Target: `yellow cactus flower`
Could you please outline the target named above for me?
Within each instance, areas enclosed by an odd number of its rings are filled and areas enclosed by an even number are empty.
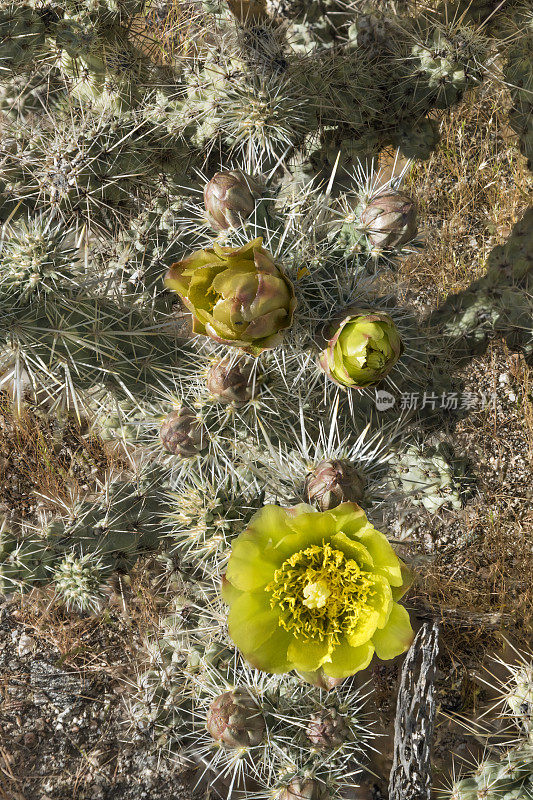
[[[228,623],[230,636],[248,661],[255,667],[271,673],[281,673],[295,669],[311,682],[320,670],[331,679],[341,679],[367,667],[374,654],[385,661],[407,651],[414,636],[407,611],[397,601],[408,588],[409,572],[395,554],[386,537],[374,528],[359,505],[348,502],[321,513],[305,503],[286,509],[273,505],[264,506],[252,519],[247,529],[234,540],[222,589],[223,597],[229,605]]]

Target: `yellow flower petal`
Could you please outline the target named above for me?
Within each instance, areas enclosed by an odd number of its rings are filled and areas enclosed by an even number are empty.
[[[222,598],[228,605],[232,603],[244,593],[234,586],[223,576],[220,590]]]
[[[226,571],[226,579],[237,588],[243,591],[253,591],[262,587],[271,581],[275,570],[278,565],[275,561],[269,559],[253,534],[245,533],[239,535],[233,544]]]
[[[331,541],[333,545],[344,553],[346,557],[352,559],[364,570],[373,571],[373,561],[368,551],[361,543],[348,538],[343,532],[332,535]]]
[[[367,607],[360,610],[357,626],[353,632],[346,637],[349,645],[354,648],[369,642],[376,630],[380,618],[380,614],[378,610]]]
[[[240,260],[247,257],[251,259],[253,258],[252,254],[254,249],[259,249],[262,245],[263,237],[257,237],[256,239],[252,240],[241,247],[237,248],[230,246],[222,246],[217,241],[213,242],[213,250],[216,254],[225,260]]]
[[[313,671],[317,669],[330,659],[333,648],[328,640],[318,641],[305,641],[293,638],[289,645],[287,655],[292,665],[292,668],[305,671]]]
[[[336,519],[336,532],[342,532],[347,533],[345,526],[348,522],[350,526],[348,536],[356,532],[369,523],[364,511],[360,506],[352,502],[345,502],[328,512]]]
[[[293,532],[288,524],[291,513],[291,509],[287,509],[273,504],[265,505],[265,506],[253,515],[248,526],[248,531],[253,532],[257,539],[259,546],[263,548],[267,546],[274,546],[285,536]]]
[[[259,647],[255,648],[253,652],[245,654],[246,659],[253,667],[270,673],[277,674],[291,671],[293,667],[287,655],[288,647],[292,638],[290,634],[282,628],[278,627],[264,644]]]
[[[391,585],[394,580],[401,585],[406,579],[405,566],[399,561],[386,538],[369,523],[362,509],[354,503],[343,503],[331,512],[319,512],[304,504],[287,509],[270,504],[254,515],[247,529],[236,538],[233,544],[222,591],[230,606],[228,621],[230,635],[247,660],[258,668],[278,672],[294,669],[310,675],[322,670],[331,679],[341,679],[367,667],[375,650],[382,659],[393,658],[408,647],[412,637],[412,630],[406,610],[394,602]]]
[[[392,595],[394,600],[396,601],[400,600],[412,585],[414,577],[412,572],[403,561],[399,560],[402,577],[402,585],[397,587],[392,587]]]
[[[357,535],[357,539],[365,546],[372,556],[374,563],[374,567],[377,572],[387,578],[390,584],[394,586],[401,586],[403,581],[400,561],[396,555],[386,536],[369,525],[369,527],[360,531]]]
[[[274,610],[270,609],[267,593],[261,592],[244,593],[232,602],[228,615],[228,628],[231,638],[243,653],[247,656],[265,643],[279,628],[278,620],[280,615]]]
[[[323,668],[324,673],[333,678],[344,678],[366,668],[372,659],[374,652],[374,647],[372,643],[368,642],[357,647],[351,647],[345,639],[333,651],[331,663],[324,663]]]
[[[379,658],[384,660],[388,660],[393,658],[408,650],[414,638],[414,633],[412,628],[407,610],[402,606],[394,602],[388,621],[384,628],[375,632],[372,638],[376,653]]]

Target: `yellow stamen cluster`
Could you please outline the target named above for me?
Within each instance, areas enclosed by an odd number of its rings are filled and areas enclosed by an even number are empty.
[[[333,549],[330,543],[322,542],[322,544],[309,547],[294,554],[275,572],[273,581],[266,586],[266,591],[271,593],[270,605],[280,611],[279,624],[285,629],[307,640],[322,640],[329,638],[332,644],[337,644],[343,635],[349,635],[356,627],[361,612],[375,591],[373,576],[359,567],[355,560],[349,559],[339,550]]]

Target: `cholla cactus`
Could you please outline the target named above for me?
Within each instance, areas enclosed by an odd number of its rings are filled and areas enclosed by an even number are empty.
[[[6,80],[5,75],[0,77],[0,110],[5,117],[13,121],[19,120],[29,123],[48,110],[65,97],[64,84],[52,70],[43,65],[34,71],[13,76]]]
[[[502,48],[505,61],[503,76],[510,90],[513,102],[513,107],[510,114],[510,125],[518,135],[521,153],[526,157],[529,169],[533,169],[533,131],[532,116],[533,102],[532,98],[533,86],[533,69],[531,55],[533,47],[533,15],[529,6],[519,4],[512,16],[501,25],[500,35],[502,40]]]
[[[351,791],[373,737],[359,694],[345,677],[365,668],[374,654],[388,660],[404,652],[413,636],[407,612],[397,601],[408,586],[408,572],[377,525],[381,512],[406,495],[433,512],[461,502],[458,469],[443,447],[418,448],[417,419],[373,417],[378,392],[394,400],[406,383],[427,386],[440,353],[453,341],[503,330],[533,348],[527,321],[530,250],[526,223],[490,258],[487,277],[427,322],[431,335],[393,297],[390,276],[403,247],[416,240],[416,206],[400,186],[410,164],[386,183],[373,170],[384,149],[411,158],[427,158],[439,142],[435,110],[447,108],[482,81],[489,51],[482,33],[467,22],[427,21],[414,7],[400,14],[326,0],[311,3],[269,0],[246,17],[239,2],[168,3],[158,0],[0,0],[1,142],[0,384],[19,407],[29,396],[48,413],[72,412],[112,443],[133,474],[97,476],[99,489],[41,525],[3,527],[0,537],[0,590],[6,593],[50,584],[67,611],[96,612],[106,600],[105,582],[143,562],[161,613],[146,645],[130,710],[134,722],[169,756],[179,750],[212,779],[268,800],[333,800]],[[515,84],[513,122],[529,148],[527,36],[519,35],[504,53],[508,80]],[[248,667],[231,639],[252,662],[273,675]]]
[[[161,476],[156,468],[140,468],[137,478],[130,481],[119,480],[109,481],[105,497],[95,502],[87,501],[72,509],[71,518],[52,521],[48,527],[46,547],[56,558],[56,580],[68,581],[69,569],[73,577],[78,570],[81,584],[87,579],[87,587],[94,584],[95,574],[90,574],[83,569],[93,570],[104,578],[116,570],[124,572],[131,568],[141,554],[155,550],[167,532],[164,519],[168,511],[161,483]],[[61,565],[62,555],[67,545],[77,556],[72,564]],[[67,593],[66,583],[62,583],[62,594]],[[97,560],[87,564],[91,556]]]
[[[54,293],[52,297],[38,297],[22,309],[15,308],[9,297],[0,297],[4,323],[0,341],[0,372],[3,382],[10,381],[10,393],[19,404],[26,394],[46,396],[57,404],[76,410],[89,406],[87,396],[111,390],[120,398],[135,402],[157,395],[162,375],[172,376],[181,360],[181,354],[176,345],[175,331],[162,329],[153,316],[97,296],[67,292],[61,295]]]
[[[497,711],[498,716],[509,722],[518,729],[521,735],[532,740],[533,732],[533,657],[531,653],[522,652],[511,646],[511,659],[498,657],[494,659],[499,668],[503,668],[507,674],[507,677],[494,679],[493,675],[489,678],[480,675],[480,681],[499,691],[499,701],[493,706],[493,711]]]
[[[448,796],[452,800],[476,800],[481,797],[491,800],[497,800],[505,798],[511,800],[519,800],[533,796],[533,746],[525,744],[503,754],[499,760],[488,758],[481,762],[472,776],[465,778],[454,783]]]
[[[31,66],[32,60],[43,46],[45,41],[45,27],[39,15],[24,3],[10,2],[1,5],[0,14],[0,73],[3,77],[7,74],[15,72],[28,70]]]
[[[246,777],[254,779],[262,797],[267,794],[276,796],[288,787],[306,783],[310,778],[335,798],[342,796],[342,791],[356,782],[361,762],[374,736],[362,693],[350,686],[344,686],[324,694],[290,676],[269,676],[250,669],[232,649],[215,642],[209,647],[191,639],[188,646],[200,656],[196,664],[180,656],[184,669],[160,654],[170,652],[163,641],[160,648],[151,647],[153,665],[140,677],[136,700],[130,708],[130,716],[135,723],[148,720],[154,725],[158,742],[171,752],[181,745],[184,756],[204,765],[203,774],[211,768],[215,779],[225,779],[230,789],[246,784]],[[182,689],[178,694],[173,687],[177,674],[181,675]],[[318,727],[322,735],[317,743]],[[326,727],[331,736],[324,736]]]
[[[530,733],[533,731],[533,661],[525,662],[512,669],[512,675],[507,687],[507,692],[504,699],[512,716],[524,730]]]
[[[250,487],[248,492],[233,488],[229,480],[225,486],[217,486],[207,479],[199,477],[197,486],[183,487],[180,492],[172,491],[168,500],[170,511],[168,519],[169,527],[168,537],[171,551],[178,556],[182,565],[193,573],[197,571],[209,577],[220,577],[229,554],[230,541],[242,530],[260,504],[255,492],[255,487]]]
[[[32,296],[45,295],[74,290],[78,282],[83,279],[80,262],[81,256],[75,244],[74,231],[65,228],[49,219],[31,217],[27,220],[20,220],[7,231],[2,244],[0,275],[0,293],[6,295],[11,299],[26,303]]]
[[[495,686],[492,679],[480,678],[484,683],[501,690],[500,700],[493,710],[498,709],[498,717],[513,724],[508,730],[499,728],[494,737],[488,736],[488,752],[469,776],[453,782],[447,795],[452,800],[476,800],[481,797],[497,800],[501,798],[533,798],[533,729],[532,724],[533,694],[533,661],[530,653],[523,653],[510,646],[515,655],[514,663],[500,657],[493,659],[500,667],[504,667],[509,675],[507,679],[498,679]],[[501,732],[510,734],[510,741],[504,745],[493,744],[494,740],[501,740]]]
[[[138,97],[139,89],[147,80],[143,61],[128,38],[125,30],[117,25],[108,24],[94,26],[94,18],[81,16],[77,17],[66,17],[56,23],[52,32],[55,49],[57,53],[57,64],[62,74],[67,80],[70,91],[78,100],[88,102],[96,109],[108,112],[120,113],[130,108]]]
[[[481,65],[485,56],[484,44],[474,29],[466,26],[455,26],[448,30],[437,30],[428,41],[412,46],[412,66],[417,78],[414,93],[415,102],[426,108],[428,104],[434,105],[438,108],[445,108],[457,102],[468,87],[481,80]]]
[[[153,174],[159,150],[148,147],[140,132],[135,118],[124,115],[119,121],[112,116],[87,114],[63,118],[52,128],[43,122],[38,126],[28,129],[19,129],[18,122],[11,125],[3,139],[0,150],[4,190],[22,202],[20,209],[27,207],[46,214],[57,213],[66,221],[101,229],[112,229],[120,218],[125,216],[146,189],[146,183]]]
[[[393,141],[399,149],[404,157],[414,159],[427,160],[439,142],[440,136],[438,123],[434,119],[428,118],[422,118],[411,123],[401,122],[393,135]]]
[[[434,512],[446,505],[458,510],[462,507],[466,486],[464,482],[466,471],[465,461],[455,457],[450,447],[441,442],[436,445],[430,445],[425,448],[412,444],[389,460],[391,487],[403,493],[413,505],[421,505],[430,512]]]
[[[68,554],[57,566],[52,576],[56,591],[61,602],[69,609],[74,608],[82,612],[97,611],[100,605],[102,594],[101,588],[102,576],[99,565],[98,558],[93,555],[88,555],[77,557],[73,554]]]
[[[50,579],[50,568],[54,559],[47,542],[35,536],[24,534],[18,536],[8,525],[4,518],[0,524],[0,593],[8,595],[18,591],[23,591],[45,585]]]
[[[290,443],[267,446],[259,456],[259,461],[268,472],[267,490],[275,497],[287,497],[292,502],[308,502],[323,510],[345,501],[357,502],[366,508],[370,506],[379,507],[390,495],[390,485],[386,477],[389,470],[389,462],[397,451],[400,442],[411,442],[414,433],[409,430],[408,416],[402,415],[392,423],[370,422],[358,415],[355,409],[350,415],[348,407],[339,415],[340,402],[336,402],[330,418],[315,428],[311,420],[292,430]]]

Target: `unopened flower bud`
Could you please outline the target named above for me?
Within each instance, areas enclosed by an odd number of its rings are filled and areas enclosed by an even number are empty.
[[[219,231],[240,227],[245,220],[253,213],[259,190],[257,183],[249,176],[238,170],[217,172],[204,188],[204,202],[208,221],[212,228]]]
[[[192,457],[203,451],[208,445],[208,437],[205,427],[192,410],[182,406],[182,408],[169,414],[165,419],[160,430],[160,436],[163,446],[167,452],[184,457]]]
[[[244,405],[252,399],[253,393],[253,383],[251,379],[252,365],[243,359],[235,359],[229,356],[216,362],[210,367],[207,377],[207,387],[210,393],[218,400],[223,403],[233,403],[237,405]]]
[[[306,477],[304,490],[306,501],[317,505],[321,511],[331,510],[344,502],[360,502],[364,495],[365,484],[364,479],[352,463],[346,459],[322,460]]]
[[[328,800],[329,795],[325,787],[315,779],[309,778],[294,778],[288,785],[281,790],[277,797],[277,800]]]
[[[325,349],[320,353],[319,364],[329,378],[338,385],[350,388],[362,388],[375,385],[385,378],[403,353],[404,346],[393,319],[387,314],[379,310],[349,308],[342,312],[344,316],[339,325],[337,321],[331,326],[328,334],[330,338]]]
[[[341,745],[346,742],[350,732],[350,730],[343,716],[338,714],[335,709],[325,709],[317,714],[313,714],[306,729],[306,735],[315,748],[320,749],[332,749]]]
[[[255,356],[264,350],[277,346],[282,339],[284,330],[291,326],[296,305],[296,298],[293,284],[284,274],[271,254],[262,247],[262,237],[258,237],[239,247],[223,246],[214,240],[212,247],[196,251],[183,260],[172,264],[165,278],[165,287],[178,293],[184,304],[193,313],[193,332],[210,337],[220,343],[239,348]]]
[[[228,691],[218,696],[211,704],[207,714],[206,727],[214,740],[224,743],[227,747],[249,747],[259,745],[263,738],[265,730],[265,722],[260,706],[248,689],[241,687],[237,687],[231,691]]]
[[[371,244],[375,247],[381,249],[399,248],[414,238],[417,233],[417,208],[413,199],[403,192],[396,191],[390,190],[376,193],[367,203],[360,217],[360,221]]]

